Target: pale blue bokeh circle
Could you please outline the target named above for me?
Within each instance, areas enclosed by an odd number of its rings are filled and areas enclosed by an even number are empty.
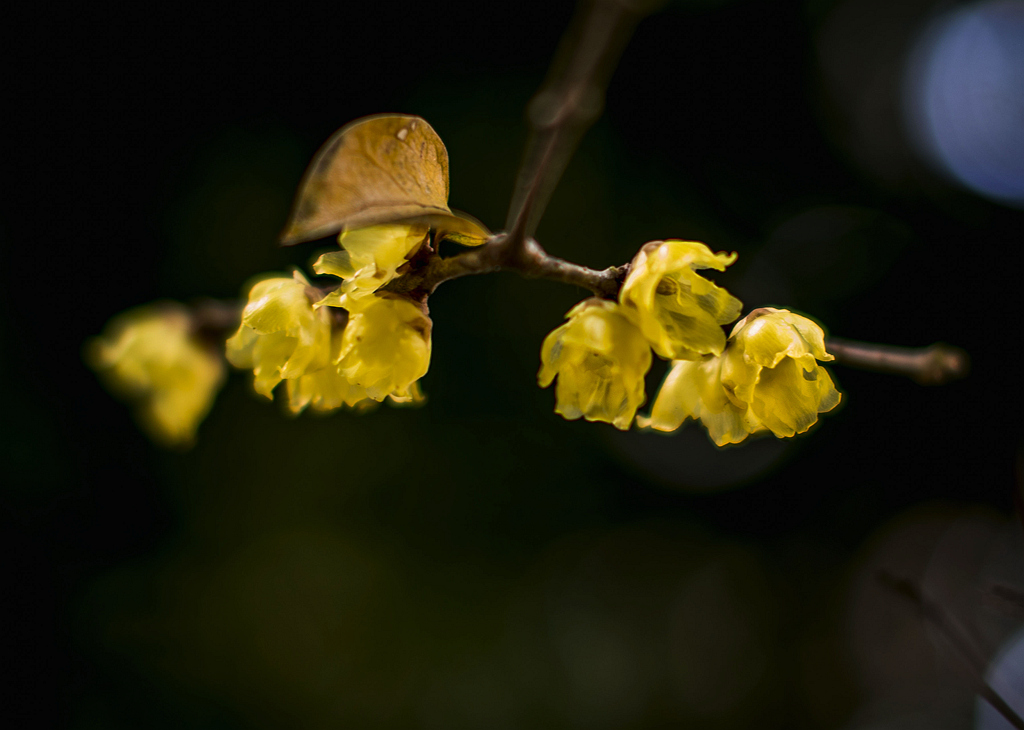
[[[905,83],[904,104],[910,133],[917,147],[946,173],[980,195],[1014,206],[1024,206],[1024,0],[994,0],[960,7],[937,18],[926,27],[909,58]]]

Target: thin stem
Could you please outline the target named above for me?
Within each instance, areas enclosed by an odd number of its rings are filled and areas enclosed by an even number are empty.
[[[969,357],[964,350],[942,343],[936,343],[928,347],[912,348],[867,343],[833,337],[828,339],[826,350],[836,358],[836,363],[857,368],[907,376],[924,385],[937,385],[946,383],[966,376],[969,369]]]
[[[235,300],[218,300],[207,296],[191,304],[192,331],[202,337],[215,340],[224,338],[239,328],[243,304]]]

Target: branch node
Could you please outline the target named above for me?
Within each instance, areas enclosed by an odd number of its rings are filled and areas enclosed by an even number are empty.
[[[914,377],[915,381],[923,385],[940,385],[964,377],[968,374],[970,363],[969,357],[966,351],[960,348],[941,343],[936,343],[923,350],[920,370]]]

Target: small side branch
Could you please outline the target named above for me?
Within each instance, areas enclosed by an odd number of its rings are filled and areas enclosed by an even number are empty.
[[[969,356],[964,350],[942,343],[937,343],[928,347],[912,348],[875,344],[830,337],[826,343],[826,350],[836,358],[836,363],[855,368],[907,376],[924,385],[940,385],[966,376],[969,369]]]
[[[970,640],[940,606],[927,598],[916,584],[907,579],[898,577],[884,571],[878,571],[877,577],[882,586],[914,605],[923,619],[934,626],[957,652],[974,691],[994,708],[1012,725],[1019,730],[1024,730],[1024,720],[985,680],[986,663]]]

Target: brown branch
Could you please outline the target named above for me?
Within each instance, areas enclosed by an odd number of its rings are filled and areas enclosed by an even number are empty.
[[[940,385],[966,376],[969,369],[969,356],[964,350],[942,343],[936,343],[928,347],[913,348],[874,344],[831,337],[826,342],[826,351],[835,356],[837,364],[862,369],[907,376],[924,385]]]
[[[382,290],[405,294],[416,299],[425,299],[443,282],[466,276],[505,271],[516,272],[528,278],[543,278],[583,288],[602,298],[615,300],[630,268],[628,264],[598,271],[551,256],[532,238],[527,238],[519,248],[509,245],[509,234],[498,234],[485,244],[467,252],[446,258],[433,254],[417,267],[386,285]],[[969,368],[969,356],[962,349],[939,343],[923,348],[910,348],[861,342],[831,337],[826,341],[826,350],[835,357],[835,364],[910,377],[921,384],[934,385],[943,384],[966,376]]]
[[[1019,730],[1024,730],[1024,719],[985,681],[986,662],[972,643],[941,606],[925,597],[919,587],[910,580],[895,576],[885,571],[880,571],[876,574],[881,585],[905,599],[915,606],[923,619],[933,625],[946,639],[959,655],[973,690],[992,706],[1011,724]]]
[[[581,1],[574,24],[564,37],[548,81],[530,102],[528,116],[533,131],[518,176],[506,223],[507,235],[502,244],[514,249],[522,248],[534,233],[550,197],[580,139],[598,117],[603,106],[604,93],[611,73],[637,21],[657,3],[648,1],[609,0]]]
[[[222,340],[239,328],[241,313],[244,303],[233,300],[219,300],[209,297],[205,297],[193,303],[190,308],[191,312],[191,324],[193,332],[198,336],[215,341]]]
[[[448,258],[432,257],[424,267],[410,272],[387,284],[382,290],[407,294],[415,298],[427,297],[443,282],[466,276],[505,271],[512,271],[528,278],[543,278],[586,289],[601,297],[612,299],[616,297],[628,270],[628,265],[613,267],[598,271],[551,256],[533,239],[526,239],[520,247],[509,246],[507,235],[500,234],[478,248]]]

